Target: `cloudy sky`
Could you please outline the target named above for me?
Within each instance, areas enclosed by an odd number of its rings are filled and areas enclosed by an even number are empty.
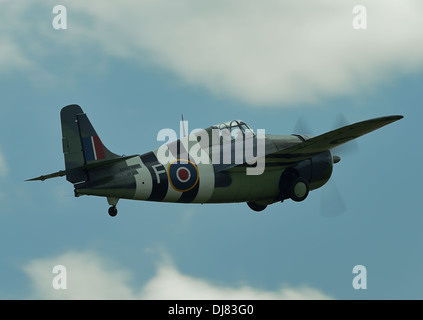
[[[69,298],[158,299],[422,299],[423,240],[421,202],[422,158],[421,127],[423,92],[423,3],[418,0],[366,0],[367,28],[358,30],[353,27],[355,1],[216,0],[212,1],[178,0],[107,1],[20,1],[0,0],[0,182],[0,299],[65,299]],[[181,112],[189,123],[189,130],[234,119],[243,119],[254,129],[265,129],[266,133],[291,134],[299,118],[308,123],[308,133],[319,134],[336,128],[341,114],[349,123],[392,114],[404,114],[404,119],[359,139],[353,153],[345,153],[335,168],[331,181],[301,203],[287,201],[269,206],[262,214],[253,213],[245,204],[195,205],[120,201],[118,217],[109,218],[107,200],[94,197],[73,198],[73,186],[62,178],[41,182],[23,182],[29,178],[64,169],[59,112],[62,107],[74,103],[81,105],[109,150],[119,154],[137,154],[158,148],[157,133],[165,127],[178,131]],[[352,285],[355,265],[364,265],[367,271],[367,290],[356,290]],[[52,272],[57,264],[66,267],[67,290],[56,290],[51,283],[57,274]],[[52,9],[59,4],[66,8],[66,19],[59,20]]]

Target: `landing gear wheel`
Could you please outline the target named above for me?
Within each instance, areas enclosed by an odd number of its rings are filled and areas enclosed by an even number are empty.
[[[117,210],[116,206],[111,206],[108,210],[109,215],[112,217],[116,216],[118,211]]]
[[[307,180],[301,177],[298,177],[293,180],[289,190],[290,196],[293,201],[299,202],[304,200],[307,198],[309,191],[309,184]]]
[[[247,202],[247,204],[249,207],[251,209],[257,212],[263,211],[263,210],[268,206],[264,205],[257,204],[253,202]]]

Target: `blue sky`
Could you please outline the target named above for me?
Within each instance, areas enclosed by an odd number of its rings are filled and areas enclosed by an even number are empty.
[[[108,298],[145,299],[177,298],[238,299],[332,298],[337,299],[422,299],[422,218],[420,206],[422,145],[420,139],[423,92],[422,4],[417,1],[371,1],[367,6],[368,30],[354,30],[352,9],[357,2],[304,1],[302,5],[284,1],[208,1],[200,3],[192,0],[171,1],[135,2],[63,1],[67,11],[67,30],[57,30],[52,27],[54,1],[0,1],[0,92],[2,98],[0,136],[0,239],[0,299]],[[107,147],[118,155],[143,153],[158,147],[157,134],[162,128],[171,128],[178,132],[181,112],[189,123],[190,130],[234,119],[242,119],[254,129],[265,129],[266,133],[291,134],[299,117],[305,119],[315,135],[334,129],[337,117],[342,114],[350,123],[384,115],[402,114],[404,119],[358,139],[356,153],[343,155],[328,184],[312,192],[303,203],[286,202],[269,206],[262,214],[254,213],[244,204],[200,205],[155,203],[120,200],[118,217],[109,218],[107,200],[94,197],[73,198],[73,187],[63,178],[39,182],[23,182],[29,178],[64,169],[59,112],[62,107],[73,102],[82,106]],[[54,265],[66,266],[68,289],[56,291],[52,286]],[[355,290],[352,285],[354,265],[364,265],[367,270],[367,290]],[[339,196],[346,209],[339,213]]]

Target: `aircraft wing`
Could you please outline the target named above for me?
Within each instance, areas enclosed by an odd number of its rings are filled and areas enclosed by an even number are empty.
[[[401,115],[395,115],[391,116],[388,116],[376,118],[360,122],[354,123],[309,139],[303,142],[290,147],[266,154],[266,163],[275,161],[279,164],[290,163],[301,161],[310,158],[315,155],[331,149],[382,127],[403,118]]]

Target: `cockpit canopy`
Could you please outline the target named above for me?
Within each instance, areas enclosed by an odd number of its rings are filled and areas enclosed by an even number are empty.
[[[222,136],[224,130],[228,130],[228,132],[230,132],[232,138],[234,139],[241,133],[244,135],[254,135],[254,133],[251,129],[244,121],[240,120],[234,120],[226,122],[216,125],[215,125],[211,128],[215,129],[219,129],[219,136]]]

